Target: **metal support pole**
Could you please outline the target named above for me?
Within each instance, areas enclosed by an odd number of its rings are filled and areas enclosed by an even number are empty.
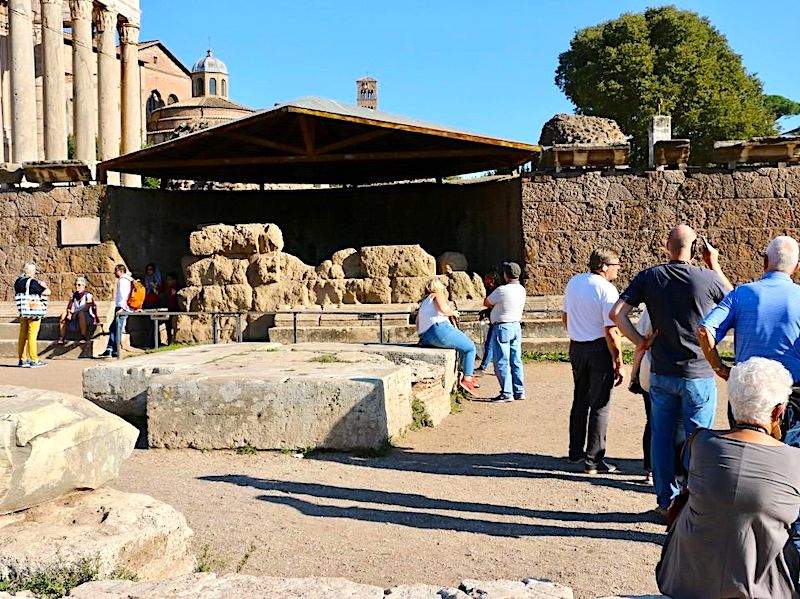
[[[217,344],[218,332],[217,313],[212,313],[212,338],[213,344]]]
[[[240,311],[236,316],[236,334],[237,342],[241,343],[242,341],[242,331],[241,320],[242,314]]]
[[[379,343],[383,344],[384,342],[384,330],[383,317],[383,313],[378,313],[379,319]]]
[[[293,318],[293,343],[297,344],[298,340],[297,319],[297,312],[292,312]]]
[[[154,349],[158,349],[159,345],[159,320],[155,318],[154,319],[152,315],[150,316],[153,327],[154,339]]]

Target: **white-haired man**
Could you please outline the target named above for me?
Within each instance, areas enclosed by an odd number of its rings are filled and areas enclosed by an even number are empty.
[[[800,248],[796,240],[787,236],[778,236],[769,243],[764,253],[764,275],[758,280],[738,287],[727,295],[720,304],[712,310],[702,319],[698,332],[698,340],[705,356],[717,375],[726,380],[731,370],[721,360],[716,346],[732,328],[735,332],[734,346],[737,363],[745,362],[752,357],[765,357],[781,363],[791,374],[795,385],[800,384],[800,286],[793,283],[791,277],[797,270],[800,257]]]

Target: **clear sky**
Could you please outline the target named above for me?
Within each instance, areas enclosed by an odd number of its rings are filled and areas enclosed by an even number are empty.
[[[160,38],[188,67],[205,52],[210,37],[212,49],[229,67],[231,99],[258,109],[306,95],[315,95],[355,103],[355,79],[367,74],[379,80],[380,109],[491,135],[536,142],[543,123],[556,112],[571,112],[572,106],[553,82],[558,54],[566,49],[575,30],[633,11],[659,5],[655,2],[580,0],[374,0],[142,0],[142,40]],[[800,32],[800,0],[699,0],[672,2],[706,16],[726,36],[734,51],[742,55],[746,69],[760,76],[766,93],[778,93],[800,102],[800,62],[797,58],[797,43]],[[800,119],[792,119],[787,125],[800,126]]]

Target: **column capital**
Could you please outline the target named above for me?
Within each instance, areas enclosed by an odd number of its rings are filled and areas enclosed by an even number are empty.
[[[100,32],[107,31],[111,29],[114,29],[117,24],[118,18],[118,13],[105,9],[98,10],[95,22],[97,31]]]
[[[139,40],[140,26],[135,23],[125,22],[120,25],[119,31],[121,44],[138,44]]]
[[[93,0],[69,0],[70,13],[73,20],[89,20],[92,18],[93,8]]]

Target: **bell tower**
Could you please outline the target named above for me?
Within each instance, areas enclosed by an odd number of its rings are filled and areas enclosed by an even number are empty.
[[[378,103],[378,83],[376,79],[369,77],[365,77],[356,81],[357,93],[357,105],[360,107],[372,109],[377,109]]]

